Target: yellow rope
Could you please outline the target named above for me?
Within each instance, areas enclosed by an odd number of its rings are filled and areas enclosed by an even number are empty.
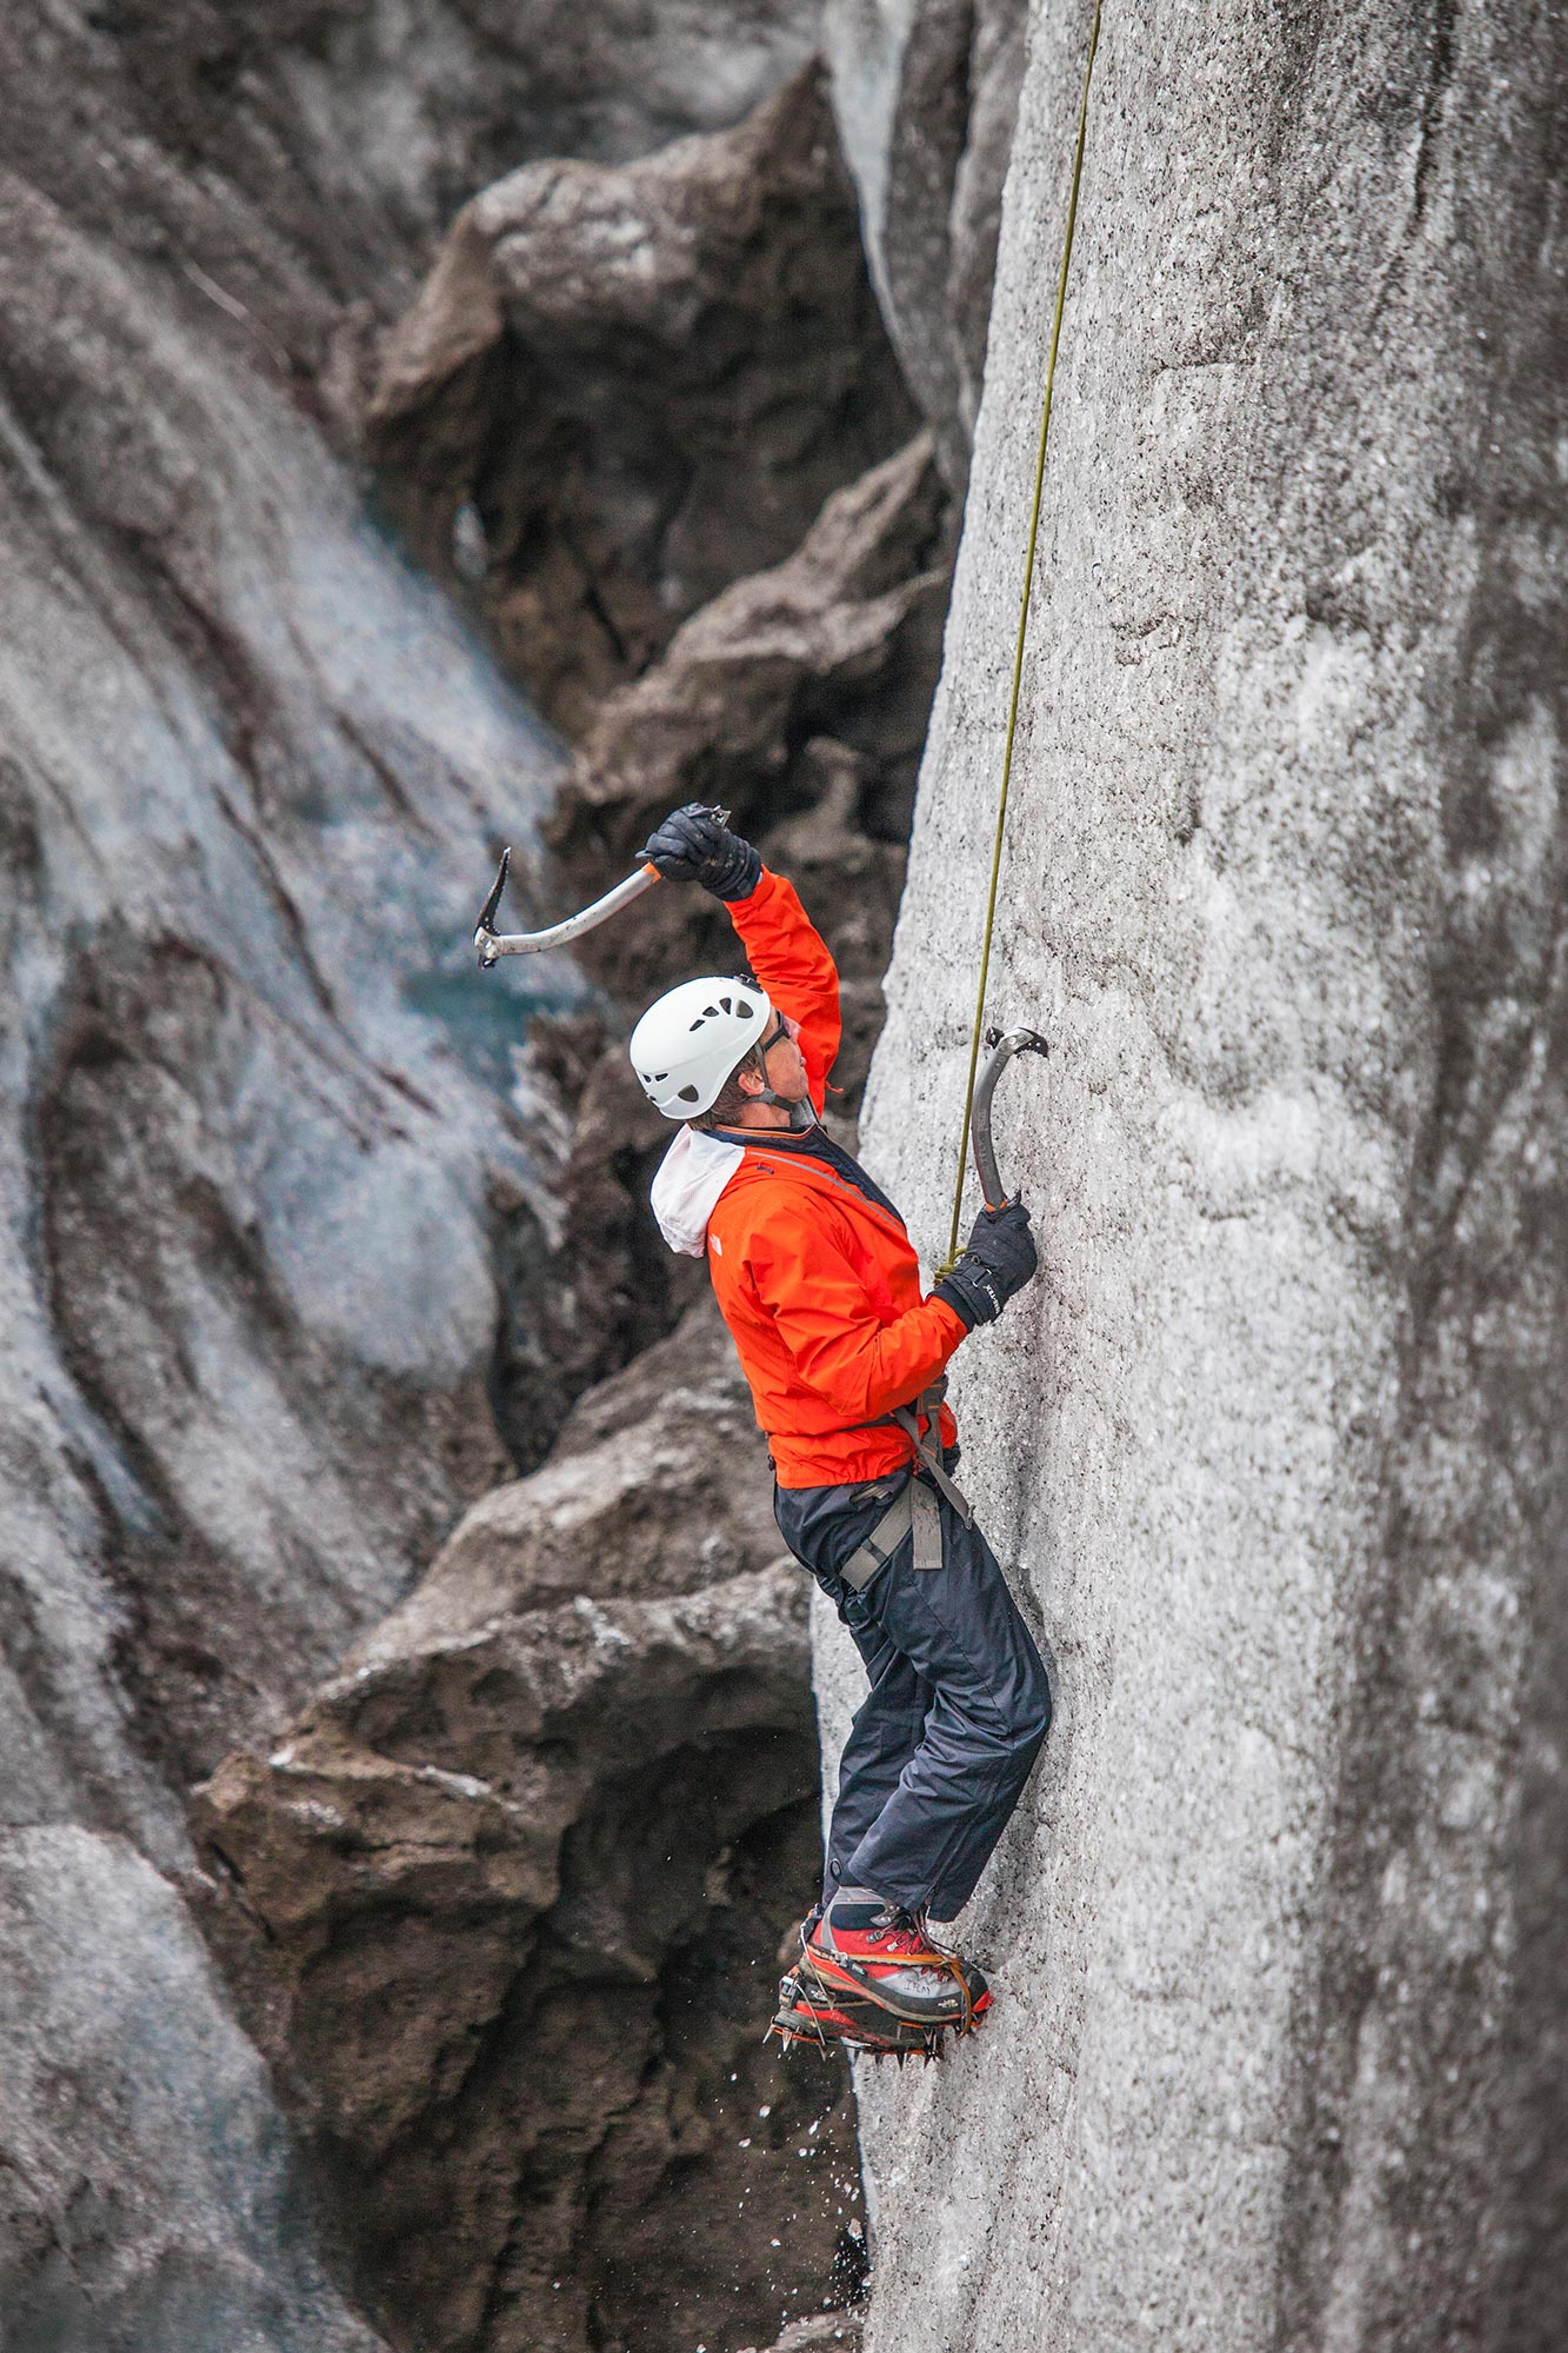
[[[1047,356],[1024,575],[1008,706],[978,990],[970,1051],[963,1125],[959,1147],[948,1255],[937,1276],[949,1271],[957,1263],[963,1189],[992,945],[1034,575],[1057,362],[1077,217],[1085,147],[1090,80],[1100,33],[1100,0],[1096,0],[1083,80],[1068,206]]]

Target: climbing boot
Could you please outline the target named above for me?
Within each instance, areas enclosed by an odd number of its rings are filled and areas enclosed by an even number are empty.
[[[859,1994],[907,2023],[967,2031],[991,2004],[991,1997],[983,1974],[957,1953],[935,1944],[915,1915],[890,1904],[847,1902],[841,1895],[806,1933],[802,1945],[803,1975],[829,1993]]]
[[[799,2044],[808,2044],[826,2053],[836,2046],[855,2056],[936,2059],[942,2056],[945,2030],[939,2026],[921,2026],[900,2020],[863,1995],[828,1992],[816,1982],[807,1983],[805,1969],[787,1973],[781,1981],[778,2008],[769,2030],[769,2038],[777,2036],[787,2052]]]

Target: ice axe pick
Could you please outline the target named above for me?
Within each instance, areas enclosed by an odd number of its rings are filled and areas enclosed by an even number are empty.
[[[661,879],[656,866],[645,861],[637,870],[576,914],[543,930],[510,934],[499,934],[492,927],[510,873],[510,847],[503,850],[495,881],[483,905],[473,937],[480,969],[489,969],[501,955],[535,954],[566,944],[601,924],[638,898]],[[723,825],[728,825],[730,811],[717,808],[712,813]]]

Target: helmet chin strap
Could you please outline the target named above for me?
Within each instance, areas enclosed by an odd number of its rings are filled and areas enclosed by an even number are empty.
[[[789,1131],[799,1134],[807,1133],[820,1124],[808,1094],[797,1100],[784,1099],[767,1082],[765,1057],[759,1046],[752,1046],[752,1053],[763,1082],[758,1094],[751,1099],[786,1111]]]

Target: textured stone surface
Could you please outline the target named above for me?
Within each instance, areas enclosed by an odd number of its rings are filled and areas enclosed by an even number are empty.
[[[687,139],[624,168],[561,161],[529,165],[488,188],[458,216],[433,274],[389,346],[371,411],[372,444],[385,492],[423,560],[446,575],[470,577],[505,658],[554,722],[576,735],[607,690],[643,670],[687,615],[741,575],[776,564],[795,549],[826,498],[906,438],[915,423],[866,277],[851,186],[840,158],[820,69],[810,68],[732,131]]]
[[[767,2353],[807,2353],[807,2348],[837,2348],[840,2353],[858,2353],[863,2340],[859,2316],[846,2312],[835,2312],[795,2322],[787,2327]],[[744,2353],[755,2353],[755,2348],[744,2348]]]
[[[433,596],[391,555],[265,349],[183,269],[213,204],[242,232],[243,203],[166,167],[168,225],[133,208],[119,242],[108,240],[79,153],[45,149],[37,116],[52,87],[64,121],[90,122],[103,174],[123,155],[153,173],[142,133],[94,37],[19,12],[4,30],[7,151],[38,175],[6,179],[0,270],[3,806],[8,871],[0,1196],[6,1312],[5,1810],[17,1821],[77,1817],[179,1856],[179,1786],[262,1712],[294,1696],[389,1599],[500,1457],[483,1402],[499,1301],[489,1239],[498,1187],[521,1215],[537,1187],[524,1133],[505,1102],[506,1056],[473,1013],[458,957],[480,861],[502,824],[526,835],[555,767],[555,750]]]
[[[834,104],[847,163],[856,179],[873,281],[907,380],[934,428],[942,469],[956,489],[963,486],[981,388],[1002,195],[1025,58],[1025,0],[826,0],[823,24]]]
[[[658,665],[603,704],[553,804],[547,832],[581,888],[606,863],[630,864],[652,827],[670,807],[701,796],[721,799],[739,827],[764,840],[778,809],[819,803],[852,783],[852,802],[840,821],[877,819],[879,803],[899,805],[919,754],[934,666],[934,634],[945,584],[942,497],[924,436],[829,500],[797,550],[781,565],[737,583],[684,625]],[[586,969],[646,987],[674,964],[675,943],[690,952],[694,918],[727,926],[723,912],[680,889],[657,891],[616,930],[585,941],[582,958]],[[867,870],[863,855],[827,886],[838,899],[854,899]]]
[[[410,1599],[358,1649],[270,1754],[232,1757],[203,1795],[205,1841],[233,1896],[230,1929],[261,1924],[274,2045],[296,2092],[331,2206],[352,2231],[385,2331],[395,2343],[534,2353],[706,2342],[719,2353],[826,2295],[853,2264],[854,2147],[842,2071],[816,2063],[787,2071],[761,2039],[773,2006],[778,1942],[820,1873],[804,1576],[779,1555],[761,1442],[723,1326],[709,1306],[579,1407],[550,1466],[474,1509]]]
[[[1012,1071],[997,1108],[1003,1165],[1036,1205],[1046,1267],[1039,1285],[957,1359],[970,1486],[1054,1651],[1059,1716],[1045,1760],[964,1930],[996,1971],[997,2016],[947,2067],[862,2087],[879,2244],[869,2346],[1283,2348],[1553,2348],[1562,2342],[1564,1776],[1563,777],[1565,471],[1561,17],[1521,6],[1279,11],[1146,5],[1106,12],[1058,396],[991,1007],[1050,1032],[1054,1059]],[[868,1155],[934,1256],[944,1236],[1027,501],[1032,434],[1089,9],[1039,19],[1007,195],[988,377],[949,637],[867,1120]],[[824,1685],[841,1709],[852,1678],[825,1644]]]
[[[341,2318],[307,2317],[309,2256],[284,2233],[282,2127],[208,1980],[197,1988],[169,1884],[191,1893],[184,1788],[256,1725],[295,1709],[506,1464],[490,1405],[537,1461],[589,1367],[542,1357],[529,1290],[556,1214],[544,1185],[562,1106],[536,1082],[516,1101],[510,1055],[528,1008],[581,1002],[569,967],[480,979],[466,941],[498,841],[516,843],[528,904],[534,822],[561,756],[446,601],[390,550],[347,463],[378,328],[409,302],[452,207],[499,172],[565,142],[611,159],[736,118],[802,63],[810,29],[789,7],[510,9],[429,5],[79,6],[16,0],[0,26],[0,1814],[45,1875],[82,1824],[115,1863],[67,1924],[23,1890],[5,1915],[18,1984],[49,1979],[58,1951],[78,1943],[82,2013],[101,1999],[108,2032],[143,1969],[193,2023],[168,2022],[141,2180],[106,2109],[104,2195],[49,2105],[119,2100],[102,2048],[71,2045],[62,1988],[59,2066],[0,2070],[6,2195],[37,2217],[7,2255],[6,2316],[38,2316],[27,2353],[358,2343]],[[195,2129],[174,2162],[178,2115],[233,2119],[232,2147]],[[121,1836],[178,1880],[131,1864]]]
[[[380,2340],[344,2310],[311,2254],[302,2189],[259,2058],[232,2021],[205,1950],[174,1892],[124,1841],[59,1824],[0,1833],[0,2070],[7,2114],[0,2176],[0,2293],[6,2346],[23,2353],[90,2346],[122,2353],[374,2353]]]

